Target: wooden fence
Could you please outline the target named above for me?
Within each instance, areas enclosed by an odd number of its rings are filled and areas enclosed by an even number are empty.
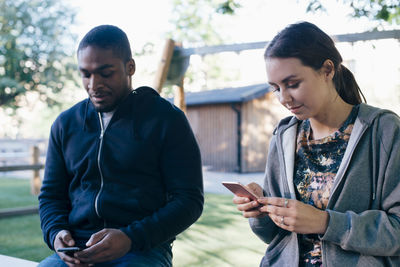
[[[44,164],[40,163],[40,151],[39,146],[35,145],[31,147],[30,154],[19,150],[15,151],[7,151],[4,146],[0,152],[0,162],[4,165],[0,167],[0,173],[4,172],[27,171],[32,171],[31,186],[31,193],[34,195],[38,195],[40,191],[41,184],[40,171],[44,168]],[[1,209],[0,212],[0,218],[2,218],[20,215],[34,214],[38,212],[38,206],[30,206],[28,207],[17,208]],[[27,164],[22,161],[17,159],[26,158],[30,157],[31,164]],[[17,162],[17,164],[8,164],[11,162]],[[19,162],[23,162],[22,164]]]

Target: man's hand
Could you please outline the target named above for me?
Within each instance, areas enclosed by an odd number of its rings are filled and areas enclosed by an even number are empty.
[[[85,267],[89,265],[87,264],[81,263],[81,261],[73,257],[61,252],[57,252],[57,249],[67,247],[71,247],[75,245],[75,242],[71,235],[69,231],[65,230],[62,230],[56,235],[53,246],[56,252],[61,259],[70,267]]]
[[[74,256],[82,262],[95,263],[110,261],[123,256],[130,250],[131,246],[131,240],[125,233],[118,229],[108,229],[106,228],[92,235],[88,242],[86,244],[87,248],[85,250],[75,253]]]

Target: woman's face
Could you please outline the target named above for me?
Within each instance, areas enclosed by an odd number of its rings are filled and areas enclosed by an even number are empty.
[[[298,119],[303,120],[309,118],[323,118],[328,109],[329,105],[337,94],[333,85],[332,79],[334,71],[324,67],[317,71],[308,66],[304,66],[298,58],[268,58],[266,61],[266,67],[269,84],[273,87],[274,92],[281,104],[294,114]]]

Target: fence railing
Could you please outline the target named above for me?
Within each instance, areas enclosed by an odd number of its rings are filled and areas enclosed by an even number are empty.
[[[40,170],[44,168],[44,164],[40,164],[40,152],[39,147],[35,145],[32,147],[30,155],[24,152],[8,152],[0,153],[0,156],[3,162],[10,162],[5,159],[12,159],[23,158],[29,156],[31,157],[31,164],[15,164],[0,166],[0,172],[28,171],[32,171],[31,186],[31,192],[34,196],[39,194],[41,185]],[[2,218],[20,215],[34,214],[38,212],[38,206],[28,206],[30,207],[9,208],[0,210],[0,218]]]

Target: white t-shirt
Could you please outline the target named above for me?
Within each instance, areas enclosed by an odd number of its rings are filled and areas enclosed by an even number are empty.
[[[104,130],[106,129],[112,117],[115,112],[115,110],[114,110],[110,112],[102,112],[101,115],[104,128]]]

